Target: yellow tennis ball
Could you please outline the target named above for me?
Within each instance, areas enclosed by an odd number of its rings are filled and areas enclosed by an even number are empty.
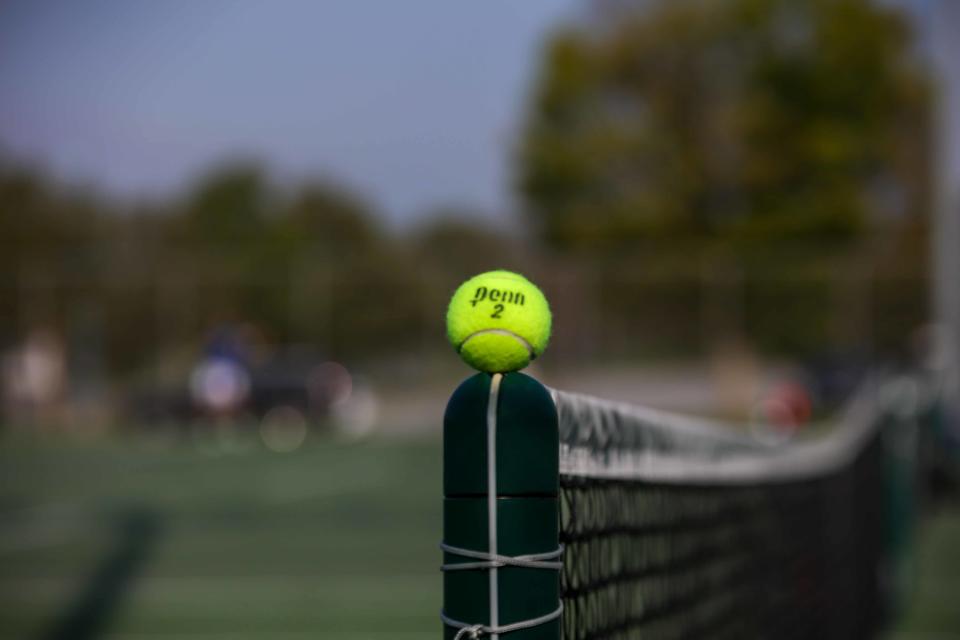
[[[485,272],[470,279],[458,288],[451,299],[447,313],[447,331],[450,342],[468,364],[479,370],[491,373],[503,373],[522,369],[532,360],[543,353],[549,340],[551,329],[551,314],[547,300],[539,289],[522,275],[503,270]]]

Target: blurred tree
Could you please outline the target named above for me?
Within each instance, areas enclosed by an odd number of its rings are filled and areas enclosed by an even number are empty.
[[[0,353],[35,326],[53,327],[64,339],[72,359],[76,354],[78,381],[93,375],[134,386],[159,380],[182,384],[205,332],[222,323],[256,325],[267,339],[279,344],[306,343],[350,364],[366,358],[420,353],[425,345],[444,346],[437,338],[452,282],[491,265],[513,267],[511,243],[478,225],[449,221],[432,223],[406,234],[390,234],[370,205],[339,185],[315,180],[280,189],[257,164],[243,163],[218,167],[196,183],[182,199],[135,203],[110,201],[65,185],[0,155]]]
[[[0,299],[0,332],[9,336],[26,331],[33,325],[58,326],[71,291],[83,285],[97,268],[100,258],[100,238],[110,222],[96,198],[83,190],[55,188],[41,172],[0,159]]]
[[[332,184],[314,183],[303,187],[286,209],[276,226],[276,236],[283,251],[318,260],[331,266],[342,265],[344,260],[356,259],[381,248],[384,240],[382,231],[379,227],[370,208],[351,194]]]
[[[248,252],[250,244],[259,244],[263,237],[268,223],[268,209],[271,203],[270,194],[264,173],[256,164],[240,163],[220,168],[201,181],[188,198],[177,232],[182,233],[181,242],[192,245],[204,245],[210,248],[226,248]]]
[[[270,261],[270,243],[278,198],[263,169],[256,162],[236,162],[214,168],[197,182],[182,201],[170,207],[163,219],[158,245],[158,261],[154,268],[154,282],[159,289],[155,300],[165,308],[156,311],[162,316],[175,316],[180,308],[187,310],[191,317],[181,320],[203,329],[222,322],[243,322],[268,323],[272,328],[283,308],[278,309],[273,298],[282,297],[286,282],[278,277],[278,271],[284,275],[283,266]]]
[[[332,356],[350,358],[373,353],[379,349],[408,345],[410,340],[410,326],[418,326],[416,287],[418,283],[410,265],[381,227],[371,208],[352,194],[333,184],[315,182],[302,187],[276,222],[274,247],[286,256],[294,289],[289,294],[294,310],[290,315],[298,326],[297,336],[323,346]]]
[[[877,196],[894,203],[900,213],[919,213],[925,205],[926,176],[916,170],[917,147],[925,144],[926,83],[913,60],[907,23],[897,12],[862,0],[735,0],[728,2],[691,0],[643,4],[640,10],[621,9],[604,15],[592,28],[567,31],[554,38],[547,52],[520,155],[520,187],[540,236],[553,247],[575,250],[637,248],[636,242],[685,239],[700,245],[726,244],[741,248],[789,239],[820,243],[850,240],[867,229]]]
[[[893,244],[876,238],[896,235],[927,215],[929,84],[912,44],[909,23],[896,9],[863,0],[676,0],[607,2],[586,25],[556,34],[547,49],[519,152],[519,188],[535,233],[549,247],[596,271],[598,302],[613,326],[621,319],[634,344],[643,319],[673,331],[668,341],[688,348],[717,329],[702,328],[702,316],[741,318],[740,326],[721,329],[745,332],[772,350],[800,353],[821,348],[834,338],[831,301],[847,286],[836,281],[845,271],[868,275],[875,265],[906,256],[918,263],[897,265],[903,273],[923,271],[924,250],[893,253]],[[924,292],[920,285],[909,300],[897,295],[913,324],[924,321]],[[703,309],[701,286],[723,289],[713,299],[740,310]]]
[[[201,315],[209,321],[224,318],[254,322],[282,341],[311,341],[337,357],[353,357],[374,351],[378,343],[396,339],[398,327],[409,326],[411,310],[417,304],[407,296],[391,305],[390,319],[383,311],[383,301],[391,297],[391,288],[406,286],[396,280],[410,277],[410,269],[379,225],[372,210],[362,201],[337,185],[316,181],[297,187],[290,196],[273,188],[257,165],[241,164],[221,168],[199,184],[187,201],[183,212],[172,216],[170,234],[173,262],[188,262],[203,291]]]
[[[0,242],[3,246],[3,259],[21,265],[25,260],[48,270],[61,269],[68,272],[77,268],[82,259],[90,259],[91,246],[107,222],[102,214],[102,206],[93,196],[78,189],[55,189],[43,174],[28,168],[14,166],[0,161]]]
[[[448,208],[434,212],[407,237],[407,245],[424,285],[422,309],[438,311],[421,315],[426,334],[433,336],[443,335],[445,331],[445,318],[443,312],[449,300],[450,293],[462,282],[476,273],[501,268],[529,273],[529,268],[535,261],[528,248],[522,246],[519,231],[508,232],[481,222],[481,214],[460,209]]]
[[[520,251],[515,242],[516,232],[510,234],[499,231],[490,225],[477,222],[482,216],[449,209],[436,212],[414,231],[411,237],[411,248],[420,266],[449,276],[455,280],[464,280],[476,273],[496,268],[516,269]]]

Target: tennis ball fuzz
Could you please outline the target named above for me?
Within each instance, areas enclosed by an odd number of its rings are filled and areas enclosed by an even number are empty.
[[[491,373],[503,373],[522,369],[532,360],[543,353],[549,340],[551,328],[551,314],[547,300],[539,289],[522,275],[503,270],[496,270],[477,275],[463,283],[454,293],[447,311],[447,332],[449,340],[465,362],[478,370]]]

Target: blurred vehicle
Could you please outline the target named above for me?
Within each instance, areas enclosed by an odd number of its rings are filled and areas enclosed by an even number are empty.
[[[324,428],[329,426],[336,407],[349,401],[353,393],[353,377],[343,365],[327,360],[316,349],[305,346],[288,345],[271,351],[268,355],[245,368],[226,358],[203,358],[181,384],[166,386],[156,385],[134,391],[126,407],[129,418],[136,424],[143,424],[149,427],[172,427],[179,431],[191,431],[212,424],[259,424],[267,420],[297,421],[314,428]]]

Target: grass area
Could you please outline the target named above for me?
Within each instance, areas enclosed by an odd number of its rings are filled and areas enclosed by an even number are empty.
[[[907,599],[902,617],[894,633],[890,634],[891,640],[940,640],[960,638],[960,507],[955,506],[936,514],[921,527],[917,539],[915,562],[915,582]]]
[[[422,638],[437,637],[441,582],[437,544],[441,525],[440,450],[438,442],[373,442],[354,444],[318,442],[292,454],[280,455],[252,449],[239,454],[212,456],[184,448],[160,452],[120,445],[38,447],[5,443],[0,452],[0,623],[5,636],[34,637],[64,619],[84,596],[87,603],[104,603],[109,621],[105,638],[284,638],[317,637],[351,640],[374,637]]]
[[[440,631],[441,580],[437,544],[441,529],[441,453],[439,441],[383,440],[351,443],[319,440],[294,453],[281,455],[254,448],[228,455],[214,455],[186,447],[160,450],[129,443],[43,445],[5,441],[0,444],[0,629],[4,637],[37,637],[81,609],[100,611],[108,623],[101,637],[121,639],[203,638],[239,640],[321,638],[337,640],[437,638]],[[897,640],[960,638],[960,508],[929,519],[918,536],[917,582],[898,629],[889,636]]]

